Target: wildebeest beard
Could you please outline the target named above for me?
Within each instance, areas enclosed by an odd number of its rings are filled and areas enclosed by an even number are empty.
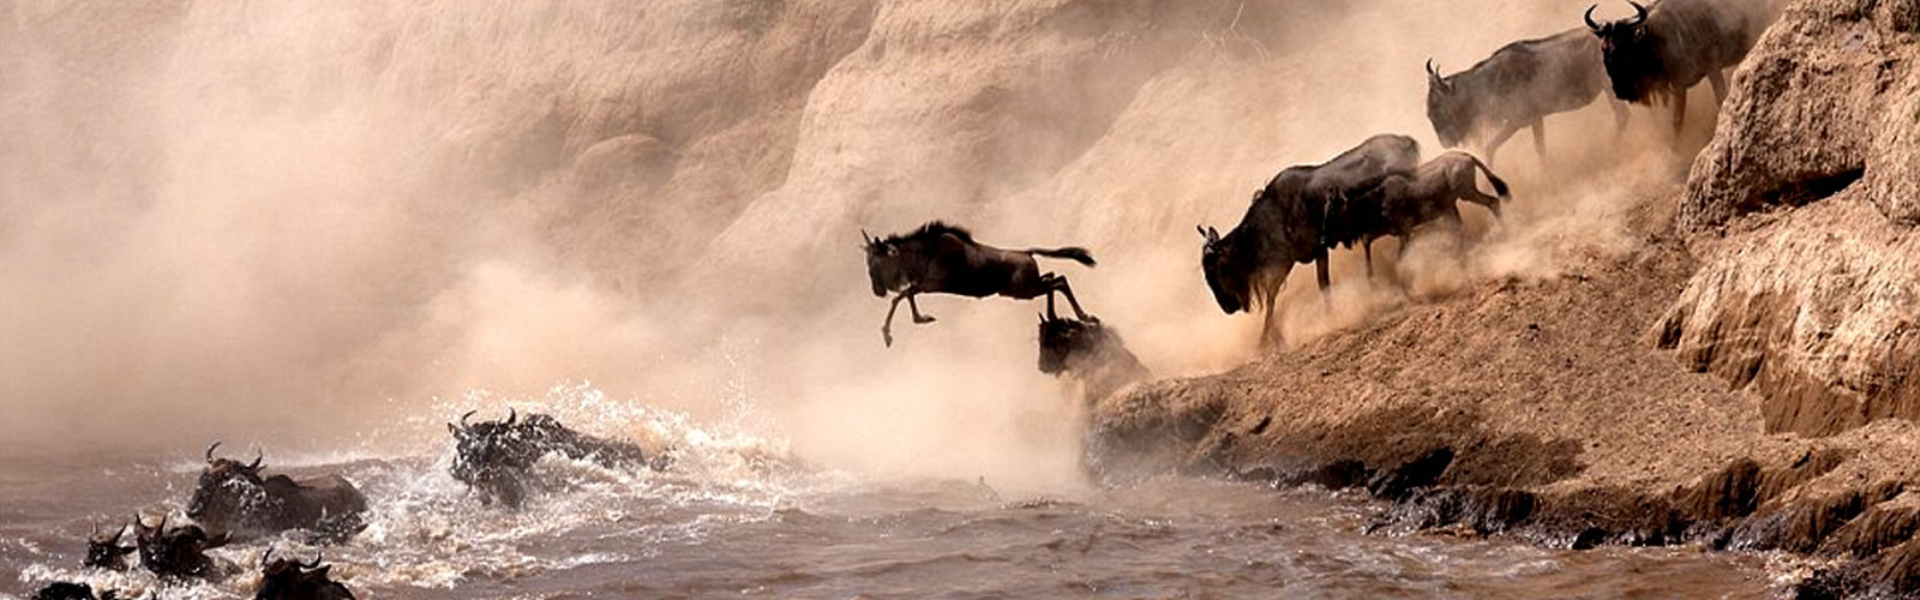
[[[1603,61],[1610,78],[1615,96],[1622,100],[1638,103],[1650,103],[1674,91],[1658,85],[1667,80],[1656,39],[1648,36],[1645,23],[1649,11],[1641,4],[1630,2],[1636,12],[1636,17],[1598,24],[1591,18],[1595,7],[1589,7],[1585,17],[1587,25],[1602,42]]]

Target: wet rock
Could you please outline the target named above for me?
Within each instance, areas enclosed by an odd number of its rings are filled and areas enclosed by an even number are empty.
[[[1414,490],[1435,485],[1456,456],[1451,448],[1441,447],[1426,452],[1415,458],[1375,475],[1367,484],[1369,492],[1377,497],[1396,500],[1407,498]]]

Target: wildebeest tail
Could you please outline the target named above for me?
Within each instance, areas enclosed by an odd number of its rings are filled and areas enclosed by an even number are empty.
[[[1473,159],[1473,163],[1486,177],[1496,192],[1497,196],[1503,200],[1510,200],[1510,193],[1508,185],[1500,178],[1485,164],[1479,158],[1468,155]]]
[[[1060,248],[1029,248],[1027,252],[1040,256],[1073,260],[1089,267],[1095,266],[1096,262],[1087,249],[1079,247],[1064,247]]]

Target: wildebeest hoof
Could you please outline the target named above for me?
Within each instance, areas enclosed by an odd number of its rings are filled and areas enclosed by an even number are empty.
[[[929,316],[915,316],[913,319],[916,324],[926,324],[935,322],[937,320],[933,317]]]
[[[886,347],[891,347],[893,339],[889,331],[883,330],[883,341]]]
[[[1081,320],[1089,324],[1098,324],[1101,322],[1099,318],[1095,316],[1091,315],[1082,315]]]

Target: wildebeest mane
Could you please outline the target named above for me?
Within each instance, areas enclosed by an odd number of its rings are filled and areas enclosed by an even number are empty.
[[[970,231],[960,226],[950,224],[940,220],[934,220],[926,223],[912,232],[890,236],[880,241],[887,244],[931,238],[937,238],[943,235],[950,234],[966,242],[974,242]]]

